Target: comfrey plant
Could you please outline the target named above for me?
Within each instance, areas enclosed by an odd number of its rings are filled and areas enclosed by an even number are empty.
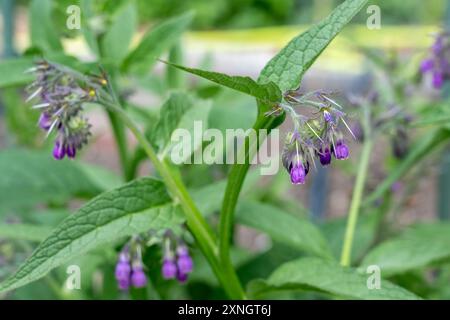
[[[49,165],[45,173],[54,174],[58,179],[34,179],[46,182],[55,193],[64,189],[62,194],[44,194],[43,204],[64,205],[73,195],[93,198],[67,217],[49,234],[46,229],[33,239],[44,240],[12,276],[0,284],[0,292],[13,290],[46,276],[53,276],[50,271],[87,253],[130,238],[117,252],[115,274],[118,288],[135,298],[136,288],[154,288],[154,290],[137,290],[140,294],[153,292],[155,297],[180,297],[164,289],[179,282],[187,282],[187,286],[174,286],[177,290],[195,298],[197,281],[207,286],[214,297],[237,299],[256,298],[288,289],[314,290],[326,295],[364,299],[395,298],[418,298],[415,294],[384,279],[380,290],[367,290],[367,277],[349,266],[359,264],[359,259],[352,259],[352,246],[363,195],[373,139],[367,131],[360,155],[351,159],[359,164],[343,244],[341,264],[337,259],[323,233],[314,223],[266,203],[252,199],[244,199],[241,193],[251,162],[232,164],[225,173],[226,180],[197,189],[185,183],[184,169],[171,162],[168,153],[171,133],[183,124],[191,123],[193,115],[207,115],[206,108],[191,113],[194,105],[205,106],[205,91],[190,88],[190,92],[171,92],[157,116],[135,111],[123,85],[145,74],[155,61],[154,55],[163,51],[158,45],[174,46],[180,31],[186,29],[192,18],[191,13],[166,21],[162,27],[153,29],[133,48],[127,48],[133,35],[128,24],[135,15],[134,3],[130,2],[119,11],[110,30],[95,39],[96,33],[90,32],[89,43],[99,57],[98,62],[107,71],[97,72],[92,63],[73,63],[70,67],[53,62],[39,62],[33,70],[37,76],[30,99],[40,99],[36,104],[42,115],[39,125],[55,140],[54,155],[56,159],[73,158],[88,140],[90,127],[82,111],[92,103],[103,107],[109,118],[118,147],[125,183],[108,181],[102,174],[95,179],[76,161],[42,158],[35,165]],[[180,66],[176,50],[170,50],[167,74],[173,89],[172,77],[177,68],[255,98],[258,107],[253,129],[271,131],[288,119],[292,120],[294,128],[287,137],[283,161],[293,183],[302,184],[317,160],[323,165],[349,158],[346,114],[331,93],[324,90],[307,93],[300,92],[303,75],[348,22],[366,5],[366,0],[347,0],[321,22],[293,39],[266,64],[257,80],[242,76],[237,76]],[[265,254],[245,252],[245,259],[250,264],[262,263],[263,268],[256,266],[247,274],[248,286],[244,289],[242,273],[232,256],[242,254],[242,250],[233,239],[237,210],[239,222],[268,234],[301,257],[290,262],[266,260]],[[162,257],[148,262],[151,242],[146,236],[150,229],[161,235],[156,242]],[[248,135],[238,152],[250,160],[264,141],[260,138],[251,147]],[[136,177],[136,163],[147,157],[152,164],[151,177]],[[365,271],[367,265],[382,265],[375,253],[372,258],[358,265]],[[125,128],[135,136],[137,148],[127,142]],[[188,234],[182,237],[175,230],[184,225]],[[90,279],[88,268],[82,268],[83,278]],[[254,270],[272,268],[263,274]],[[34,201],[36,197],[24,197],[24,201]],[[83,294],[88,295],[97,290],[84,290]],[[116,36],[118,30],[124,31],[120,38]],[[170,281],[160,281],[158,274]],[[159,43],[153,39],[166,39]]]
[[[423,74],[432,73],[432,84],[434,88],[439,89],[443,87],[444,81],[450,79],[450,35],[448,32],[444,31],[435,36],[435,41],[430,50],[429,56],[423,60],[420,66],[420,70]]]
[[[288,133],[283,151],[282,158],[283,165],[290,175],[292,184],[304,184],[311,164],[315,166],[315,159],[318,158],[322,166],[326,166],[331,163],[332,155],[339,160],[346,160],[349,156],[349,150],[340,127],[345,126],[349,132],[353,135],[351,130],[344,118],[345,114],[339,104],[330,97],[330,93],[323,91],[317,91],[306,94],[302,94],[297,91],[288,91],[284,96],[284,103],[280,103],[274,110],[267,113],[267,117],[284,110],[289,115],[294,125],[294,131]],[[312,108],[314,111],[311,116],[299,114],[296,110],[297,107]]]

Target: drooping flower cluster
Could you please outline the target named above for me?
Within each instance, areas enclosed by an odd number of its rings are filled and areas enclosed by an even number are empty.
[[[448,33],[442,32],[436,36],[435,41],[430,50],[429,57],[423,60],[420,67],[421,74],[432,73],[432,84],[434,88],[439,89],[443,86],[445,80],[450,79],[450,39]]]
[[[140,288],[145,287],[147,283],[147,278],[144,271],[144,264],[142,260],[142,253],[145,244],[152,245],[156,243],[160,243],[163,254],[163,258],[161,270],[162,277],[167,280],[172,279],[176,279],[181,283],[186,282],[189,274],[193,271],[193,261],[189,253],[187,245],[170,230],[166,230],[162,236],[154,232],[148,232],[151,236],[147,239],[145,236],[139,237],[134,237],[124,246],[119,255],[115,270],[115,276],[119,289],[125,291],[131,287]]]
[[[345,114],[339,104],[330,97],[332,93],[321,91],[317,91],[305,94],[302,94],[297,91],[288,91],[284,96],[284,102],[278,105],[276,109],[268,113],[268,116],[281,111],[286,112],[292,119],[294,126],[293,132],[288,133],[284,146],[282,157],[283,166],[288,171],[292,184],[304,184],[311,165],[315,165],[315,159],[318,159],[323,166],[328,166],[331,162],[333,157],[339,160],[346,160],[349,156],[349,149],[345,141],[344,136],[341,130],[342,124],[353,135],[344,118]],[[310,108],[313,110],[307,115],[298,113],[296,109],[298,107]]]
[[[27,88],[31,93],[28,100],[39,99],[39,103],[33,106],[34,109],[39,109],[41,113],[38,124],[40,128],[47,132],[47,136],[54,131],[56,131],[56,137],[53,152],[54,158],[58,160],[62,159],[66,156],[70,158],[74,158],[77,152],[87,141],[90,135],[90,125],[85,117],[82,116],[83,107],[83,103],[95,100],[96,96],[96,91],[92,88],[83,88],[74,76],[67,70],[55,64],[52,64],[46,61],[41,61],[28,71],[36,74],[36,80]]]
[[[128,244],[123,248],[119,255],[119,258],[115,270],[115,277],[117,281],[119,289],[124,290],[128,290],[130,286],[137,288],[141,288],[146,286],[147,282],[147,278],[144,272],[141,252],[141,248],[140,244],[133,243],[132,245]]]

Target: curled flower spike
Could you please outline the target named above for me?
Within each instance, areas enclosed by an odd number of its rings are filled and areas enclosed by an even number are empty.
[[[317,158],[322,166],[328,166],[331,162],[333,154],[336,159],[342,160],[349,158],[349,149],[343,138],[343,133],[340,128],[345,128],[354,138],[355,136],[345,119],[345,114],[341,105],[331,98],[332,93],[321,90],[303,94],[293,90],[284,93],[284,102],[278,105],[273,112],[266,113],[267,117],[274,113],[278,113],[280,108],[290,116],[294,124],[295,130],[288,134],[286,141],[284,145],[282,158],[284,167],[290,175],[290,179],[293,184],[305,184],[310,164],[314,165]],[[306,107],[315,109],[317,111],[312,115],[307,115],[299,114],[295,108]]]
[[[450,79],[450,46],[449,33],[443,32],[436,36],[435,41],[431,47],[429,56],[421,62],[420,67],[420,72],[423,74],[432,73],[432,84],[435,89],[441,89],[446,79]]]
[[[81,114],[83,110],[83,103],[94,100],[96,95],[92,95],[93,88],[87,89],[81,87],[78,80],[68,71],[57,65],[51,64],[45,61],[40,61],[29,71],[36,74],[36,80],[27,88],[32,92],[27,101],[38,99],[41,101],[32,107],[34,109],[39,109],[41,113],[38,123],[39,127],[47,132],[47,136],[54,131],[56,131],[56,138],[53,153],[54,158],[58,160],[62,159],[66,156],[70,158],[74,158],[78,150],[82,148],[87,142],[90,135],[90,124]]]

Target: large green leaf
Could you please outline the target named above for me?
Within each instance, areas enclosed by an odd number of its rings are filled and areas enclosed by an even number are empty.
[[[265,84],[258,84],[256,81],[249,77],[237,76],[231,76],[221,73],[186,67],[170,63],[167,63],[174,67],[204,78],[213,82],[249,95],[254,97],[266,103],[277,103],[281,101],[281,94],[280,90],[276,84],[270,81]]]
[[[115,64],[119,65],[125,56],[127,55],[128,49],[137,26],[137,11],[133,2],[131,2],[119,9],[119,11],[115,16],[112,24],[110,28],[104,36],[102,40],[102,52],[104,57],[105,57]]]
[[[254,281],[249,284],[249,290],[252,297],[258,297],[264,294],[272,291],[287,290],[298,290],[315,291],[338,296],[343,298],[356,299],[396,299],[394,300],[419,299],[416,295],[386,280],[381,280],[381,289],[369,289],[367,285],[369,274],[363,274],[352,268],[343,268],[334,261],[311,257],[309,258],[302,258],[283,264],[275,271],[271,275],[266,281],[258,280]]]
[[[165,21],[146,33],[137,47],[129,53],[123,63],[122,67],[124,71],[129,71],[142,74],[146,73],[151,66],[155,63],[157,58],[164,52],[174,45],[179,39],[181,35],[189,26],[193,18],[193,12],[189,12]]]
[[[391,188],[392,184],[402,178],[411,168],[415,166],[428,155],[434,149],[450,139],[450,129],[441,128],[420,139],[411,149],[404,160],[389,174],[365,200],[366,204],[375,201]]]
[[[0,153],[0,171],[2,174],[0,181],[0,213],[13,209],[24,208],[51,201],[56,202],[61,202],[66,201],[75,197],[92,197],[103,191],[105,186],[100,184],[83,168],[75,162],[68,160],[58,161],[54,160],[51,154],[13,149],[5,150]]]
[[[103,244],[111,242],[119,238],[152,229],[171,228],[177,226],[183,221],[183,217],[178,207],[174,207],[164,185],[161,181],[150,178],[143,178],[131,182],[114,190],[103,193],[86,204],[75,213],[66,218],[38,247],[29,259],[25,261],[15,274],[9,278],[0,285],[0,291],[7,291],[24,285],[45,276],[50,270],[79,256]]]
[[[30,15],[29,16],[31,42],[32,46],[42,49],[44,52],[57,51],[61,51],[62,47],[51,15],[53,7],[53,0],[33,0],[30,5],[29,10]]]
[[[450,258],[450,223],[442,223],[438,224],[432,224],[418,225],[408,230],[398,237],[382,243],[373,249],[365,258],[362,263],[363,268],[369,265],[376,265],[380,267],[382,275],[386,276],[405,272],[411,270],[418,269]]]
[[[247,201],[238,206],[236,216],[237,221],[245,225],[256,229],[266,233],[274,240],[279,243],[284,244],[296,249],[325,258],[332,258],[332,253],[325,239],[317,227],[307,220],[287,213],[270,205]]]
[[[309,68],[321,53],[342,29],[361,9],[367,2],[367,0],[347,0],[333,11],[328,17],[305,32],[291,40],[276,56],[271,59],[261,72],[258,82],[263,83],[267,83],[271,81],[277,84],[282,91],[297,88],[305,71]]]
[[[4,239],[19,240],[24,240],[35,241],[39,242],[44,240],[51,232],[51,228],[44,226],[39,226],[27,224],[0,224],[0,238]]]
[[[362,214],[358,219],[354,237],[352,252],[352,262],[356,262],[361,261],[361,259],[368,250],[375,240],[378,223],[378,215],[371,211],[370,213]],[[342,249],[342,239],[344,239],[347,223],[347,218],[342,218],[332,219],[325,221],[319,225],[320,229],[327,239],[333,253],[336,258],[340,257]]]

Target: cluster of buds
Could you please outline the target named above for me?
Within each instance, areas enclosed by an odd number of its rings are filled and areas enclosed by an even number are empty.
[[[342,160],[349,158],[349,149],[344,139],[344,136],[340,128],[343,124],[354,137],[352,132],[344,118],[345,114],[339,104],[330,97],[333,93],[322,91],[316,91],[306,94],[302,94],[297,91],[287,91],[284,96],[284,102],[279,104],[276,108],[267,114],[269,116],[281,112],[286,112],[292,119],[294,126],[294,130],[287,135],[282,155],[283,166],[288,171],[292,184],[304,184],[311,164],[315,166],[315,159],[318,159],[322,166],[330,165],[333,155],[335,159]],[[301,114],[297,112],[296,107],[311,108],[312,112],[308,115]]]
[[[186,283],[188,276],[193,270],[193,261],[188,248],[184,241],[179,238],[170,230],[164,231],[163,235],[152,230],[153,231],[149,231],[150,238],[144,236],[134,237],[124,246],[119,255],[115,270],[115,276],[119,289],[126,291],[132,286],[136,288],[146,287],[147,282],[147,278],[144,271],[144,265],[142,259],[142,251],[145,245],[151,246],[156,243],[161,244],[161,249],[163,253],[163,258],[161,270],[162,277],[167,280],[176,279],[181,283]]]
[[[450,79],[450,48],[449,33],[443,32],[436,36],[435,41],[430,50],[430,55],[426,59],[422,61],[420,68],[421,74],[432,73],[432,83],[434,88],[439,89],[443,86],[445,80]]]
[[[35,73],[36,77],[35,81],[28,86],[28,91],[32,92],[27,101],[35,99],[39,99],[39,103],[33,106],[34,109],[39,109],[41,113],[38,124],[48,135],[56,130],[56,137],[53,152],[54,158],[59,160],[65,157],[74,158],[77,152],[87,141],[90,135],[90,125],[87,120],[82,115],[83,107],[83,103],[96,100],[96,91],[91,87],[83,88],[77,78],[63,67],[45,61],[41,61],[28,71]]]
[[[193,261],[189,253],[188,247],[184,243],[183,241],[175,239],[170,233],[165,236],[163,241],[164,251],[162,269],[162,275],[164,279],[177,279],[181,283],[186,282],[188,278],[188,274],[192,272],[193,268]]]
[[[146,286],[147,282],[147,278],[144,272],[142,259],[141,248],[140,244],[137,243],[132,245],[128,244],[123,248],[119,255],[119,258],[115,270],[115,277],[117,281],[120,290],[128,290],[130,286],[137,288],[141,288]]]

